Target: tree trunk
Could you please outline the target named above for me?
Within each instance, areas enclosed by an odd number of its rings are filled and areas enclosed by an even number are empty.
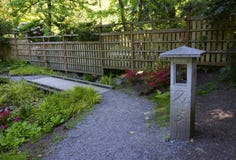
[[[52,0],[47,0],[48,12],[47,22],[49,22],[47,24],[49,28],[49,29],[51,33],[52,25],[52,8],[53,10],[52,4]]]
[[[124,4],[123,0],[119,0],[120,12],[121,19],[123,26],[124,31],[127,31],[127,28],[125,14]]]

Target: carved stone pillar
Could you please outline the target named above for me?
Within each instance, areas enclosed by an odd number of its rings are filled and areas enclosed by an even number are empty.
[[[195,110],[195,105],[196,83],[196,64],[197,58],[202,54],[206,52],[201,50],[183,46],[170,51],[165,52],[160,55],[161,58],[166,57],[170,58],[171,64],[171,87],[170,120],[170,131],[171,129],[170,138],[173,140],[189,140],[193,134],[194,130]]]

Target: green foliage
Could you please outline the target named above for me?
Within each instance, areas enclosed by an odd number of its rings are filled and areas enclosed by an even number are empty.
[[[32,86],[28,85],[26,81],[16,82],[11,81],[11,82],[0,86],[0,105],[5,103],[14,105],[14,107],[20,107],[33,104],[39,101],[39,97],[41,97],[43,96],[43,92]]]
[[[0,159],[3,160],[25,160],[29,159],[29,155],[25,153],[19,153],[15,151],[11,151],[13,152],[3,153],[1,154],[0,152]]]
[[[14,123],[3,132],[0,133],[0,148],[1,150],[12,149],[17,147],[21,144],[33,138],[40,133],[41,129],[36,123],[30,123],[25,121],[23,122],[18,122]]]
[[[4,72],[6,70],[7,64],[6,62],[1,59],[0,60],[0,73]]]
[[[0,150],[7,151],[17,147],[23,143],[33,139],[45,133],[51,132],[54,127],[59,125],[65,122],[72,117],[75,116],[81,115],[81,113],[88,111],[101,99],[100,95],[96,93],[93,89],[89,88],[85,88],[77,87],[71,90],[59,93],[55,93],[46,97],[42,95],[42,91],[38,91],[33,87],[28,85],[24,80],[20,82],[11,82],[0,87],[0,92],[2,103],[8,103],[14,105],[14,109],[10,114],[8,123],[2,124],[0,131]],[[15,108],[16,105],[20,106],[19,108]]]
[[[236,14],[236,1],[234,0],[226,0],[228,1],[220,0],[215,0],[213,1],[209,1],[206,10],[204,10],[204,14],[209,17],[207,18],[214,21],[212,22],[220,23],[218,22],[222,23],[222,21],[228,22],[227,21],[231,18],[229,17],[234,17],[234,21],[235,20]]]
[[[88,74],[84,74],[83,79],[85,80],[94,82],[97,78],[96,75]]]
[[[155,109],[154,110],[154,120],[157,121],[158,125],[161,127],[169,125],[170,113],[170,91],[163,93],[162,94],[159,90],[153,98],[154,102],[158,104],[157,105]]]
[[[0,77],[0,84],[5,84],[10,82],[10,79],[8,78]]]
[[[3,36],[6,34],[8,34],[12,32],[12,24],[7,20],[1,17],[0,18],[0,59],[7,59],[6,58],[8,53],[7,53],[9,46],[9,44],[8,39],[7,39]],[[0,71],[1,73],[1,69],[0,67]],[[0,61],[1,64],[1,60]],[[1,65],[0,66],[1,68]]]
[[[94,3],[83,0],[42,0],[38,1],[30,0],[11,0],[7,7],[11,8],[10,13],[10,14],[13,18],[14,16],[15,23],[18,24],[23,21],[24,22],[31,22],[29,23],[33,28],[34,27],[38,26],[33,24],[39,24],[39,26],[43,27],[45,34],[46,35],[50,34],[54,31],[55,32],[57,32],[61,30],[64,30],[66,25],[70,26],[74,24],[78,21],[78,16],[81,20],[86,15],[82,12],[93,12],[92,10],[88,8],[89,5],[93,5]],[[30,25],[27,29],[28,30],[30,29]]]
[[[163,137],[165,142],[168,142],[170,139],[170,137],[168,133],[165,133]]]
[[[105,75],[100,78],[100,83],[108,85],[113,85],[115,80],[114,79],[112,74],[108,74],[110,75]]]
[[[53,70],[46,68],[34,66],[26,64],[24,64],[20,66],[15,66],[11,68],[13,69],[10,69],[9,74],[12,75],[55,75],[59,74],[53,71]]]
[[[57,133],[53,135],[54,137],[54,143],[58,143],[64,139],[65,137],[65,135],[61,135]]]
[[[196,16],[203,15],[204,11],[205,10],[207,9],[209,2],[210,1],[202,0],[191,0],[183,4],[180,8],[182,10],[182,14],[180,15],[185,16]]]
[[[207,83],[203,85],[201,85],[197,91],[197,94],[200,95],[205,95],[210,93],[217,89],[218,89],[218,85],[217,84],[213,82],[208,82],[210,83]]]
[[[75,89],[67,91],[60,93],[55,93],[51,96],[47,97],[40,106],[40,107],[35,109],[35,114],[32,115],[31,118],[34,118],[39,125],[43,127],[43,131],[48,132],[52,127],[57,126],[72,117],[73,115],[78,114],[82,112],[87,111],[96,103],[100,100],[100,95],[97,94],[94,90],[90,88],[86,88],[76,87]]]
[[[0,18],[0,44],[4,41],[3,36],[5,34],[13,32],[12,31],[12,26],[11,22],[7,21],[6,19]]]

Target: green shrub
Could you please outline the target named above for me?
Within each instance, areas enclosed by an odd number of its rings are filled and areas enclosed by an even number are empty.
[[[24,153],[19,153],[15,151],[11,151],[13,152],[3,153],[1,154],[0,152],[0,159],[3,160],[26,160],[30,158],[30,156],[28,154]]]
[[[40,133],[41,129],[36,123],[30,123],[25,121],[23,122],[16,122],[14,123],[3,132],[0,133],[0,146],[1,150],[12,149],[17,147],[21,144],[27,141],[28,141]]]
[[[76,87],[75,89],[67,91],[60,93],[55,93],[52,95],[46,98],[39,108],[36,108],[35,113],[31,117],[36,119],[37,123],[39,124],[46,130],[51,127],[57,126],[72,117],[72,116],[81,112],[89,110],[92,106],[100,100],[100,95],[97,94],[94,90],[90,88],[86,88]]]
[[[14,110],[9,113],[8,120],[3,122],[0,129],[0,151],[7,151],[13,149],[17,147],[23,143],[28,141],[45,133],[51,132],[54,127],[59,125],[63,123],[73,116],[79,116],[83,112],[90,110],[94,105],[96,103],[100,100],[101,96],[91,88],[85,88],[77,87],[71,90],[66,91],[58,93],[54,93],[50,95],[44,96],[42,91],[40,91],[26,83],[27,82],[23,81],[19,82],[10,82],[9,84],[1,85],[0,90],[0,98],[2,103],[13,104]]]
[[[166,126],[169,125],[170,113],[170,91],[163,93],[162,94],[159,90],[153,98],[154,102],[156,102],[157,105],[154,110],[154,120],[157,121],[158,125],[162,127],[162,126]]]
[[[43,94],[42,90],[40,90],[34,87],[29,85],[25,80],[18,82],[14,82],[12,81],[9,83],[2,85],[1,84],[0,91],[0,105],[5,103],[10,104],[11,104],[15,107],[19,107],[29,105],[31,105],[38,102],[40,99],[38,98],[43,96]]]
[[[0,84],[5,84],[10,82],[10,80],[11,79],[7,78],[0,77]]]
[[[10,75],[57,75],[59,74],[50,69],[41,67],[33,66],[27,64],[27,65],[22,64],[24,65],[20,66],[15,66],[11,67],[10,71],[9,72]]]
[[[113,85],[114,83],[114,77],[113,79],[112,74],[108,75],[105,75],[100,78],[100,83],[108,85]]]

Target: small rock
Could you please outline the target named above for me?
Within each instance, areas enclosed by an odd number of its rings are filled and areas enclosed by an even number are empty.
[[[201,148],[197,147],[195,150],[199,151],[203,153],[207,153]]]
[[[121,85],[123,81],[123,80],[119,78],[115,80],[115,84],[117,85]]]
[[[13,111],[14,107],[11,105],[6,107],[8,108],[7,109],[11,111]]]
[[[132,135],[133,135],[137,132],[133,131],[128,132]]]
[[[190,140],[191,143],[194,143],[194,139],[192,137]]]
[[[145,120],[149,120],[149,117],[147,116],[146,115]]]
[[[150,123],[146,123],[146,127],[149,128],[151,128],[152,124]]]
[[[42,154],[37,155],[38,158],[41,158],[42,156]]]

